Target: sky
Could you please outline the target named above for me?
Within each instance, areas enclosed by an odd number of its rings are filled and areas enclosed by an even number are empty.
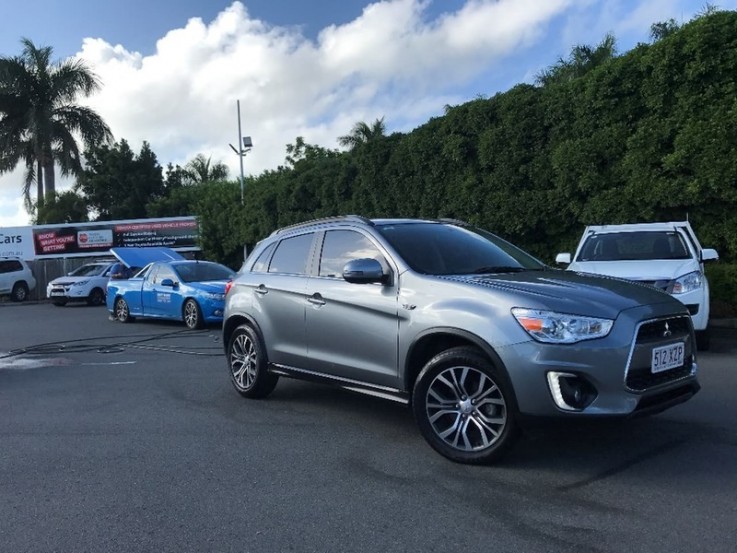
[[[408,132],[443,113],[443,108],[504,91],[521,82],[533,82],[536,74],[570,52],[574,45],[599,43],[608,31],[615,35],[620,53],[649,40],[650,24],[671,18],[685,23],[706,6],[702,0],[343,0],[125,0],[34,0],[32,8],[18,0],[0,0],[0,56],[15,56],[21,53],[20,38],[29,38],[38,46],[52,46],[55,60],[78,57],[99,77],[103,88],[93,96],[77,101],[96,110],[110,126],[116,141],[126,139],[136,153],[147,140],[162,166],[184,164],[200,152],[229,166],[231,178],[239,177],[239,158],[228,146],[238,141],[237,100],[241,105],[242,135],[252,137],[253,147],[243,161],[246,175],[257,175],[284,163],[286,145],[300,135],[309,143],[338,149],[337,137],[348,134],[355,123],[383,118],[388,132]],[[30,220],[22,205],[22,169],[0,176],[0,227],[28,225]],[[737,9],[737,0],[712,2],[721,9]],[[71,188],[73,180],[60,180],[59,189]]]

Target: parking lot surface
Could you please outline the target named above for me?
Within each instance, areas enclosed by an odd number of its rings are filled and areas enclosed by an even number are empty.
[[[407,407],[327,387],[282,379],[269,400],[244,400],[230,387],[218,327],[189,332],[183,324],[138,321],[129,325],[108,321],[105,308],[74,305],[60,308],[47,304],[24,305],[0,304],[0,552],[117,551],[480,551],[737,551],[737,329],[718,329],[711,350],[699,356],[701,392],[690,401],[655,417],[622,421],[543,425],[530,429],[501,464],[488,467],[459,466],[440,457],[421,439]]]

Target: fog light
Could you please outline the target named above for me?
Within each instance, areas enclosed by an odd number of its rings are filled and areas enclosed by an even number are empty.
[[[547,375],[548,382],[554,401],[559,408],[569,411],[580,411],[592,403],[597,396],[597,392],[594,386],[587,380],[581,376],[572,373],[556,372],[551,371]]]

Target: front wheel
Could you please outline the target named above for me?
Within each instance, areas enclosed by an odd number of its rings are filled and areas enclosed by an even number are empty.
[[[274,389],[278,381],[278,376],[268,372],[268,363],[265,348],[259,335],[253,328],[247,325],[241,325],[234,332],[229,341],[227,352],[227,363],[232,384],[242,396],[255,399],[267,397]]]
[[[115,319],[121,322],[125,323],[133,321],[134,319],[130,314],[130,310],[128,305],[126,301],[122,298],[118,298],[115,303],[114,309],[115,315]]]
[[[442,352],[431,359],[422,370],[415,384],[412,397],[414,414],[422,435],[435,450],[452,461],[471,464],[485,464],[496,460],[502,456],[513,442],[518,432],[512,402],[512,393],[491,362],[475,349],[467,347],[457,347]]]
[[[204,325],[201,309],[195,300],[191,299],[188,299],[183,306],[183,318],[186,325],[189,329],[201,329]]]

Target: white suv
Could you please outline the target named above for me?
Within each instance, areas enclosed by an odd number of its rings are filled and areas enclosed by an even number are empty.
[[[65,276],[54,279],[47,285],[47,296],[54,305],[62,306],[71,301],[85,301],[90,305],[104,305],[106,297],[106,287],[111,275],[111,270],[114,262],[106,261],[86,264],[76,269]]]
[[[556,263],[569,264],[566,270],[612,276],[649,284],[669,293],[686,305],[691,315],[699,349],[709,349],[709,286],[704,273],[703,262],[718,259],[718,253],[713,249],[702,248],[689,222],[670,222],[595,226],[587,226],[577,248],[572,263],[570,253],[560,253],[556,258]]]
[[[10,295],[11,299],[18,302],[26,300],[28,298],[30,291],[34,289],[36,285],[36,280],[31,270],[24,260],[14,258],[0,257],[0,296],[5,295]]]

